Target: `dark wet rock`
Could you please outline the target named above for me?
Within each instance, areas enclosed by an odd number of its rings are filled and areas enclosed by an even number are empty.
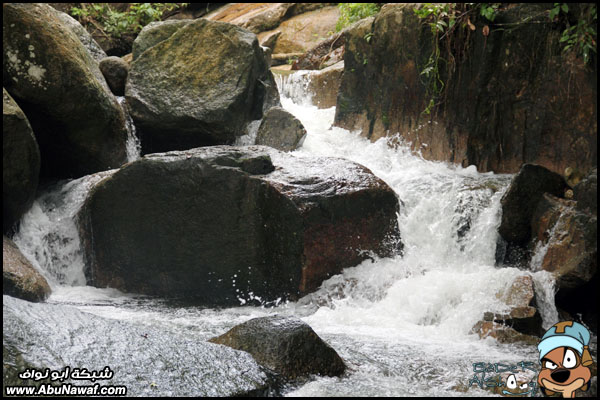
[[[4,384],[24,384],[17,375],[28,367],[43,371],[47,368],[61,372],[67,365],[71,368],[85,368],[89,371],[102,371],[107,365],[114,373],[109,385],[126,385],[128,396],[178,396],[202,396],[211,397],[222,396],[273,395],[269,373],[256,363],[249,354],[207,342],[190,331],[185,334],[164,331],[150,326],[137,325],[118,320],[104,318],[82,311],[70,306],[53,304],[33,304],[4,295],[3,300],[3,348]],[[81,381],[69,379],[65,383],[81,385]],[[27,384],[35,383],[30,379]]]
[[[199,19],[178,30],[168,38],[141,53],[131,64],[126,89],[127,102],[141,138],[143,152],[148,153],[191,148],[208,145],[233,143],[236,137],[241,136],[247,123],[262,117],[264,111],[275,105],[279,105],[279,99],[273,77],[269,70],[263,53],[254,34],[230,24]]]
[[[92,189],[80,214],[81,235],[91,267],[86,273],[90,284],[100,287],[113,287],[128,292],[190,298],[205,304],[239,304],[250,300],[274,301],[280,298],[295,298],[315,290],[327,278],[363,261],[368,250],[380,256],[388,256],[397,252],[401,246],[397,224],[398,200],[393,190],[364,167],[344,159],[315,157],[302,157],[277,151],[265,146],[236,147],[214,146],[183,151],[149,155],[125,166]]]
[[[553,273],[556,278],[556,286],[558,290],[556,297],[556,305],[574,315],[581,314],[583,319],[588,325],[597,326],[597,305],[595,301],[590,301],[590,294],[596,290],[597,284],[597,215],[583,212],[578,207],[577,202],[557,198],[545,193],[538,205],[532,218],[533,242],[539,247],[546,247],[540,266],[534,266]]]
[[[192,22],[191,20],[168,20],[166,21],[159,21],[151,22],[142,29],[133,43],[132,50],[132,56],[134,61],[143,52],[173,35],[176,31]]]
[[[307,134],[306,130],[300,121],[287,111],[280,107],[273,107],[266,112],[261,123],[257,133],[256,144],[261,145],[266,145],[282,151],[291,151],[296,149],[301,146]]]
[[[573,197],[577,202],[576,208],[579,210],[597,215],[597,168],[593,168],[587,176],[579,183],[573,189],[574,194]]]
[[[48,5],[40,3],[12,3],[3,5],[3,69],[4,85],[26,114],[37,138],[41,155],[41,176],[47,178],[60,178],[75,177],[120,166],[126,161],[126,141],[127,135],[124,115],[117,101],[108,88],[96,62],[71,29],[57,16],[57,12]]]
[[[57,11],[56,14],[60,20],[68,26],[73,32],[88,51],[92,58],[98,62],[107,57],[106,53],[104,51],[94,39],[90,33],[75,19],[66,13],[65,12]]]
[[[346,39],[344,59],[345,64],[334,124],[350,130],[361,130],[364,136],[374,141],[384,136],[399,134],[427,159],[450,161],[464,166],[475,165],[479,171],[516,173],[523,163],[535,163],[561,173],[568,165],[586,172],[597,165],[597,66],[595,62],[585,64],[581,56],[562,50],[561,29],[547,21],[548,4],[523,3],[499,8],[493,24],[478,13],[471,13],[469,18],[476,30],[456,29],[442,41],[435,38],[428,20],[418,18],[413,9],[424,5],[387,3],[383,6],[368,29],[356,32]],[[437,105],[430,114],[424,113],[431,100],[431,85],[423,73],[433,52],[432,43],[438,43],[444,62],[440,63],[440,74],[445,84],[444,95],[434,100]],[[569,12],[571,16],[590,15],[583,8],[591,5],[570,6]],[[523,18],[531,18],[530,23],[522,24]],[[487,24],[490,35],[482,34]],[[507,31],[505,26],[519,26]]]
[[[3,231],[5,232],[12,227],[29,208],[33,202],[37,188],[40,166],[40,155],[38,145],[30,125],[24,113],[3,87]]]
[[[101,60],[99,64],[100,70],[104,76],[109,87],[114,95],[119,96],[123,96],[125,92],[125,86],[129,68],[129,64],[120,57],[111,56]]]
[[[500,235],[507,243],[507,253],[502,261],[508,264],[526,264],[529,256],[528,245],[532,235],[531,223],[534,212],[544,193],[548,193],[558,196],[563,196],[566,184],[562,176],[538,165],[524,164],[516,175],[501,200],[502,208],[502,218],[498,231]]]
[[[250,353],[258,363],[281,375],[291,379],[306,377],[314,374],[330,376],[341,376],[347,367],[336,351],[327,344],[314,332],[310,326],[297,318],[276,315],[268,317],[256,318],[236,326],[221,336],[211,339],[210,342],[221,344]]]
[[[3,235],[3,294],[33,302],[40,302],[46,300],[51,293],[51,290],[46,280],[31,264],[12,241]]]

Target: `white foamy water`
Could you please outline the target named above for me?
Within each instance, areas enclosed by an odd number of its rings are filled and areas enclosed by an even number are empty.
[[[21,219],[19,230],[13,238],[14,242],[38,270],[45,276],[53,290],[63,287],[80,286],[87,284],[84,274],[84,260],[76,220],[77,213],[81,207],[89,191],[97,182],[117,171],[112,170],[86,176],[75,180],[60,182],[45,190],[43,194],[36,199],[31,208]]]
[[[509,288],[516,277],[526,274],[533,276],[545,325],[557,318],[553,301],[553,278],[543,271],[530,273],[511,268],[495,268],[495,250],[500,213],[500,199],[512,176],[478,172],[473,165],[468,168],[424,160],[403,145],[390,146],[385,139],[372,143],[354,132],[332,126],[335,108],[321,110],[308,103],[302,73],[279,82],[283,106],[301,120],[308,132],[305,142],[294,154],[300,157],[316,155],[341,157],[363,164],[394,189],[402,203],[398,221],[404,245],[404,255],[391,258],[368,260],[327,280],[318,291],[294,303],[286,303],[274,308],[248,306],[216,310],[185,306],[108,289],[85,287],[84,266],[74,218],[89,188],[104,175],[98,174],[56,186],[40,196],[21,222],[20,231],[15,238],[17,245],[51,281],[54,291],[49,301],[74,305],[81,310],[109,318],[160,329],[167,335],[171,332],[185,333],[189,337],[205,340],[251,318],[276,313],[300,316],[342,356],[350,369],[342,378],[317,378],[299,387],[288,388],[286,396],[420,396],[463,395],[453,387],[465,386],[472,375],[472,362],[537,362],[535,346],[502,345],[490,338],[482,340],[469,332],[487,311],[502,313],[508,309],[495,295]],[[490,395],[473,387],[467,395]],[[248,132],[255,133],[256,122]]]
[[[130,162],[137,160],[141,155],[141,143],[137,135],[136,128],[127,108],[125,96],[117,96],[117,99],[124,113],[126,120],[127,135],[128,135],[126,143],[127,161]]]

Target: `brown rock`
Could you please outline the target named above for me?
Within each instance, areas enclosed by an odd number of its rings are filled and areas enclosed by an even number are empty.
[[[32,302],[41,302],[49,297],[51,290],[46,280],[31,264],[20,251],[12,241],[3,235],[3,294],[15,297]]]
[[[293,64],[292,69],[297,70],[319,70],[343,61],[345,49],[345,45],[347,37],[356,37],[358,31],[363,31],[366,27],[370,27],[373,23],[374,17],[369,17],[360,20],[345,28],[341,31],[330,36],[313,47],[300,57]]]
[[[559,288],[571,289],[576,288],[590,281],[596,271],[597,237],[597,221],[596,217],[577,212],[572,201],[561,200],[546,193],[538,205],[533,220],[533,230],[537,235],[537,239],[547,243],[548,247],[541,266],[546,271],[554,272],[557,277],[557,284]]]
[[[539,338],[534,336],[522,334],[518,332],[514,329],[503,324],[490,321],[479,321],[472,329],[471,333],[477,333],[480,338],[493,337],[501,343],[525,343],[531,345],[537,345]]]
[[[308,88],[312,95],[312,103],[321,109],[335,107],[337,103],[337,97],[344,69],[344,64],[342,60],[341,62],[310,74],[310,81]]]
[[[298,15],[286,20],[275,29],[281,33],[273,50],[273,54],[304,53],[315,45],[335,32],[335,25],[339,17],[339,11],[338,7],[326,7]],[[258,36],[259,40],[272,34],[275,30],[271,31],[261,32]]]
[[[277,40],[281,33],[280,31],[275,31],[266,36],[263,36],[261,40],[260,41],[261,46],[267,47],[268,48],[272,51],[275,46]]]
[[[591,294],[597,290],[597,217],[593,214],[582,212],[577,206],[577,202],[557,198],[546,193],[539,202],[532,220],[532,228],[535,242],[546,247],[546,251],[541,262],[541,268],[555,274],[558,291],[556,295],[556,305],[573,315],[581,314],[584,321],[591,327],[597,327],[597,302],[592,299]]]
[[[533,281],[530,275],[522,275],[514,279],[512,284],[507,290],[496,293],[496,297],[501,300],[510,307],[510,311],[506,314],[498,314],[487,312],[484,315],[484,321],[493,321],[510,327],[520,333],[528,335],[540,336],[543,332],[541,316],[533,305],[535,304],[534,294]]]
[[[263,32],[277,27],[283,20],[293,3],[232,3],[213,12],[204,17],[210,20],[230,23],[244,28],[254,33]]]

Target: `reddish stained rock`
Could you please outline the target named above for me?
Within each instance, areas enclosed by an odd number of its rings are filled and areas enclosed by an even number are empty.
[[[87,273],[90,284],[102,287],[110,286],[129,292],[188,298],[207,305],[233,305],[254,299],[271,302],[283,298],[294,299],[316,289],[322,281],[368,258],[368,251],[385,258],[401,250],[396,214],[399,210],[399,202],[393,190],[363,166],[339,158],[309,157],[282,153],[265,146],[236,147],[213,146],[183,151],[149,155],[124,167],[97,185],[91,192],[80,214],[80,225],[90,268]]]
[[[537,207],[532,219],[532,229],[534,236],[531,245],[545,246],[546,250],[540,265],[541,268],[554,274],[558,291],[555,298],[557,307],[564,310],[573,315],[580,314],[584,322],[594,330],[597,326],[597,303],[591,294],[597,292],[597,216],[587,207],[581,208],[578,203],[583,200],[576,201],[560,199],[548,194],[544,194]]]
[[[346,38],[344,59],[345,67],[336,109],[335,125],[351,130],[361,129],[363,135],[374,141],[383,136],[399,134],[427,159],[447,161],[476,166],[479,171],[516,172],[523,163],[536,163],[556,172],[562,172],[569,165],[586,173],[597,164],[597,66],[594,62],[586,64],[576,52],[562,51],[561,30],[547,22],[548,5],[528,3],[499,8],[495,22],[518,25],[518,30],[491,29],[489,36],[482,35],[484,26],[490,24],[483,16],[470,14],[476,31],[457,29],[439,44],[446,63],[441,63],[440,70],[445,86],[443,95],[434,100],[436,106],[430,114],[424,113],[431,100],[431,89],[422,73],[433,50],[431,44],[435,42],[427,20],[418,18],[414,11],[415,4],[384,4],[368,31],[358,31]],[[582,15],[589,5],[579,4],[569,9],[570,15]],[[520,24],[524,16],[531,16],[532,23]]]
[[[514,339],[518,341],[523,340],[528,341],[530,336],[539,336],[543,333],[541,316],[533,305],[535,304],[533,282],[531,275],[522,275],[515,278],[511,286],[496,293],[496,297],[504,302],[511,309],[506,313],[501,314],[488,312],[484,313],[483,321],[479,321],[473,328],[473,332],[479,333],[480,337],[484,337],[489,335],[496,338],[501,341]]]

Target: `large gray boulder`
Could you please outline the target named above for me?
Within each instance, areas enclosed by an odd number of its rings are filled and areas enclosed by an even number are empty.
[[[107,56],[103,49],[99,45],[88,31],[75,19],[66,13],[58,10],[54,10],[57,17],[70,28],[73,33],[77,36],[80,41],[87,50],[94,60],[98,62]]]
[[[70,306],[54,304],[35,304],[3,296],[3,385],[36,385],[34,380],[23,381],[17,376],[27,368],[34,368],[43,372],[46,368],[57,371],[63,371],[65,367],[76,368],[85,368],[89,371],[103,371],[107,365],[113,372],[111,379],[85,383],[105,385],[126,386],[128,396],[135,397],[200,396],[204,397],[257,396],[270,394],[271,376],[246,353],[207,342],[191,332],[184,334],[161,330],[151,326],[137,325],[114,319],[107,319],[82,311]],[[63,384],[82,385],[82,380],[67,379]]]
[[[264,146],[237,147],[215,146],[161,154],[151,154],[125,166],[93,188],[79,215],[82,237],[90,268],[86,273],[90,284],[100,287],[113,287],[128,292],[192,298],[202,304],[239,304],[250,300],[274,301],[280,298],[295,298],[317,289],[323,280],[363,261],[369,250],[380,256],[388,256],[398,251],[400,245],[396,214],[399,209],[398,199],[392,189],[363,166],[341,159],[317,157],[307,158],[279,152]]]
[[[258,363],[287,378],[294,379],[316,374],[330,376],[339,376],[344,373],[346,366],[337,352],[321,339],[308,324],[294,317],[275,315],[270,317],[255,318],[236,326],[221,336],[211,339],[210,342],[222,344],[237,350],[242,350],[251,354]]]
[[[152,22],[145,26],[140,32],[133,43],[132,50],[132,54],[133,60],[137,59],[142,52],[167,39],[180,29],[193,21],[191,20],[167,20],[165,21],[158,21]]]
[[[296,149],[301,146],[307,134],[306,130],[300,121],[287,111],[280,107],[273,107],[266,112],[259,127],[256,140],[256,144],[261,145],[266,145],[282,151],[291,151]]]
[[[126,99],[142,141],[142,151],[146,153],[193,148],[198,146],[233,143],[235,138],[243,134],[245,125],[252,120],[260,119],[264,110],[280,103],[275,84],[255,35],[235,25],[199,19],[179,29],[168,38],[147,49],[132,62],[126,88]]]
[[[57,16],[57,12],[45,3],[11,3],[3,5],[3,71],[4,85],[19,104],[29,119],[39,144],[42,158],[41,173],[44,177],[57,178],[76,177],[99,171],[118,167],[126,161],[126,144],[127,135],[124,115],[116,99],[110,92],[95,61],[72,30]]]
[[[37,143],[29,122],[20,108],[3,87],[3,231],[5,232],[13,226],[31,205],[34,199],[37,186],[40,167],[40,155]]]
[[[38,302],[46,300],[51,292],[51,290],[45,278],[36,270],[15,245],[13,241],[3,235],[3,294],[33,302]]]

